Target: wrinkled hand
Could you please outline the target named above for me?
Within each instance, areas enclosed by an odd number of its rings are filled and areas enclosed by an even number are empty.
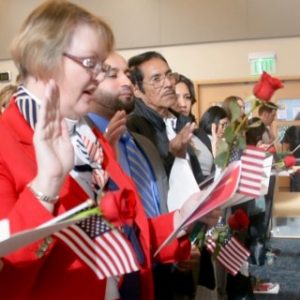
[[[199,248],[194,245],[192,245],[191,251],[191,255],[189,259],[184,261],[178,262],[176,265],[177,269],[178,269],[183,272],[192,270],[198,263],[199,262],[200,252]]]
[[[47,84],[45,91],[44,98],[41,103],[41,107],[39,112],[39,116],[33,139],[37,163],[38,172],[36,177],[32,182],[32,187],[37,190],[49,196],[57,195],[66,175],[70,172],[74,164],[74,150],[70,140],[66,124],[61,115],[60,112],[59,89],[54,80],[50,80]]]
[[[171,140],[169,144],[169,151],[176,157],[185,158],[188,144],[189,144],[193,135],[193,132],[195,128],[196,124],[194,123],[187,123],[176,136],[176,137]]]
[[[105,138],[108,140],[112,147],[116,147],[119,140],[122,135],[126,130],[126,122],[127,118],[126,113],[125,111],[117,111],[110,121],[108,125],[104,134]]]

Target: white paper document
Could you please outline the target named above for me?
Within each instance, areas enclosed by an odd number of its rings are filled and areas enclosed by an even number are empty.
[[[8,254],[28,245],[38,240],[45,238],[58,231],[74,223],[78,222],[78,220],[69,220],[65,221],[45,227],[40,228],[36,228],[29,230],[23,231],[19,233],[15,234],[4,240],[0,242],[0,258]]]
[[[213,210],[219,207],[224,207],[231,198],[235,193],[238,185],[241,172],[241,164],[239,160],[230,164],[214,181],[206,190],[196,193],[195,193],[186,200],[189,207],[184,208],[190,212],[186,216],[181,222],[161,245],[157,250],[154,256],[163,248],[173,240],[175,239],[179,232],[183,229],[196,221]]]
[[[196,181],[189,163],[187,159],[175,158],[170,174],[169,181],[168,204],[168,208],[170,212],[180,208],[182,205],[191,195],[200,190]]]
[[[72,215],[79,212],[84,209],[88,208],[95,203],[91,200],[86,200],[88,201],[84,202],[70,210],[47,222],[42,224],[38,227],[16,233],[12,235],[7,234],[7,236],[0,241],[0,258],[8,254],[39,240],[47,237],[56,232],[73,224],[86,218],[88,216],[76,217],[75,219],[71,219],[67,220]]]

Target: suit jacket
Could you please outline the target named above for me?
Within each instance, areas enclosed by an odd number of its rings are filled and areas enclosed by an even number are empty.
[[[168,178],[166,173],[161,159],[157,150],[150,140],[139,134],[131,132],[134,140],[138,146],[142,149],[146,156],[149,160],[153,169],[155,176],[160,197],[160,210],[162,214],[168,212],[167,204],[168,186]]]
[[[157,149],[164,164],[165,169],[168,176],[169,176],[174,162],[175,157],[169,151],[169,141],[166,130],[166,126],[162,117],[156,112],[149,107],[144,104],[142,100],[137,98],[135,104],[135,108],[133,112],[129,115],[127,122],[127,126],[130,131],[138,133],[146,137],[154,144]],[[199,184],[204,178],[202,171],[194,151],[191,146],[188,146],[187,152],[188,152],[190,158],[192,170],[195,178]],[[175,132],[179,132],[183,127],[190,119],[173,111],[171,112],[176,116],[177,120]]]
[[[54,214],[49,213],[32,194],[27,185],[36,175],[37,171],[34,149],[32,142],[33,132],[19,111],[13,100],[0,119],[0,134],[3,141],[0,145],[0,219],[7,218],[10,224],[11,233],[33,228],[47,221],[86,200],[88,196],[71,176],[67,176],[60,192],[60,199],[56,205]],[[39,299],[104,299],[106,280],[99,280],[93,272],[64,244],[55,239],[48,247],[43,256],[39,257],[37,253],[43,241],[38,241],[3,258],[4,266],[0,273],[0,294],[2,299],[28,299],[32,300]],[[153,252],[173,229],[173,214],[167,214],[151,219],[147,219],[132,182],[123,172],[115,159],[114,154],[108,143],[98,131],[94,130],[103,149],[104,155],[104,167],[109,173],[112,179],[119,186],[119,191],[113,192],[106,192],[101,202],[101,206],[104,216],[110,221],[112,217],[105,208],[126,201],[124,194],[131,195],[136,201],[134,220],[140,232],[139,237],[145,256],[145,262],[140,271],[142,289],[142,299],[153,299],[153,290],[151,269]],[[188,257],[190,249],[189,242],[185,239],[178,239],[168,246],[158,255],[157,260],[164,262],[172,262]]]

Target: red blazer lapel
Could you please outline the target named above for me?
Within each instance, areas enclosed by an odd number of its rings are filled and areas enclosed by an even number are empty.
[[[136,201],[136,211],[135,224],[139,227],[140,231],[140,239],[143,245],[146,254],[150,253],[149,246],[150,248],[150,238],[147,217],[134,184],[129,176],[123,171],[118,163],[115,158],[115,155],[112,148],[109,143],[104,137],[101,132],[94,127],[93,130],[94,133],[98,139],[103,149],[104,157],[104,162],[103,166],[107,171],[112,180],[117,184],[120,189],[125,189],[133,191]],[[150,262],[150,257],[148,254],[147,259],[148,265]]]
[[[25,160],[26,164],[31,163],[33,167],[29,170],[27,167],[26,170],[28,173],[28,182],[35,176],[37,171],[36,164],[34,148],[33,143],[33,131],[20,112],[14,100],[13,99],[11,103],[1,118],[1,123],[5,126],[7,126],[7,134],[13,135],[14,139],[15,139],[21,143],[21,150],[14,149],[18,155],[27,155],[29,159]],[[61,205],[59,206],[58,211],[60,213],[70,209],[75,206],[80,204],[83,201],[89,198],[89,197],[81,187],[71,176],[67,176],[60,193],[60,201]],[[9,152],[13,150],[11,149],[19,144],[15,144],[10,147],[8,144],[7,151]],[[7,139],[8,141],[12,139]],[[72,191],[72,194],[69,192]]]
[[[22,144],[24,152],[28,155],[31,160],[35,161],[35,155],[33,145],[33,131],[20,112],[13,98],[10,104],[1,118],[3,122],[4,126],[7,126],[8,133],[14,136],[14,138]]]

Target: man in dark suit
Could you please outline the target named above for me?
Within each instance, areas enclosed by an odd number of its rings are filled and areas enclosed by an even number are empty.
[[[128,132],[126,126],[126,115],[134,108],[133,86],[131,82],[126,60],[117,53],[113,53],[107,58],[106,63],[110,65],[111,69],[104,80],[99,85],[95,93],[95,101],[92,106],[92,111],[89,115],[89,119],[93,122],[96,127],[105,133],[106,137],[114,147],[118,156],[118,160],[122,167],[131,177],[138,189],[146,213],[148,217],[153,217],[167,212],[168,179],[163,164],[156,148],[149,139],[139,134]],[[155,299],[173,299],[172,284],[170,278],[171,264],[157,264],[153,267],[155,287]],[[131,169],[131,157],[132,151],[127,149],[127,143],[128,139],[133,140],[136,153],[143,161],[142,163],[145,170],[139,169],[140,176],[135,176],[136,171]],[[152,195],[148,200],[139,188],[141,183],[145,187],[151,187],[147,193]]]
[[[178,74],[173,72],[169,66],[165,58],[158,52],[150,51],[130,58],[128,63],[130,68],[135,87],[135,96],[137,97],[133,113],[128,118],[127,125],[129,129],[145,136],[153,142],[157,148],[162,159],[168,176],[169,176],[177,157],[178,158],[188,159],[190,163],[192,173],[198,185],[204,178],[202,171],[194,150],[190,143],[196,125],[189,118],[177,113],[170,108],[174,106],[176,100],[175,85],[178,80]]]
[[[127,156],[126,141],[124,143],[124,135],[129,135],[133,140],[136,146],[135,150],[139,152],[138,154],[145,164],[143,165],[151,176],[147,178],[152,182],[147,182],[151,187],[151,191],[154,209],[148,208],[149,204],[145,203],[146,214],[150,217],[167,212],[167,206],[166,202],[168,187],[168,182],[166,174],[157,150],[150,140],[141,135],[134,133],[129,133],[126,128],[126,115],[132,110],[134,106],[133,87],[129,77],[129,72],[126,60],[117,53],[113,53],[107,58],[106,62],[111,65],[111,69],[104,80],[100,83],[95,93],[95,101],[92,106],[92,112],[88,115],[92,121],[106,136],[114,146],[118,156],[118,160],[125,171],[131,176],[138,188],[139,186],[139,179],[134,176],[130,163]],[[144,202],[143,195],[140,195]]]
[[[123,57],[116,53],[111,53],[105,62],[111,66],[103,81],[101,81],[94,95],[95,101],[92,106],[92,111],[89,115],[90,121],[103,132],[115,149],[119,161],[122,167],[131,177],[136,186],[141,198],[144,209],[148,217],[153,217],[167,213],[167,202],[168,180],[162,160],[156,146],[144,136],[136,133],[128,132],[126,125],[127,120],[126,115],[134,108],[135,102],[133,95],[133,88],[127,63]],[[175,276],[178,272],[173,272],[174,264],[162,264],[157,262],[152,265],[152,269],[154,278],[155,296],[156,300],[172,300],[179,295],[176,291],[176,284],[174,284]],[[214,216],[208,224],[215,223],[218,219]],[[180,286],[183,286],[183,277],[180,275]],[[138,168],[139,164],[143,164],[143,168]],[[150,187],[147,192],[142,190]],[[138,171],[137,173],[133,166],[137,167]],[[132,299],[136,299],[133,294]],[[219,216],[218,211],[215,215]]]

